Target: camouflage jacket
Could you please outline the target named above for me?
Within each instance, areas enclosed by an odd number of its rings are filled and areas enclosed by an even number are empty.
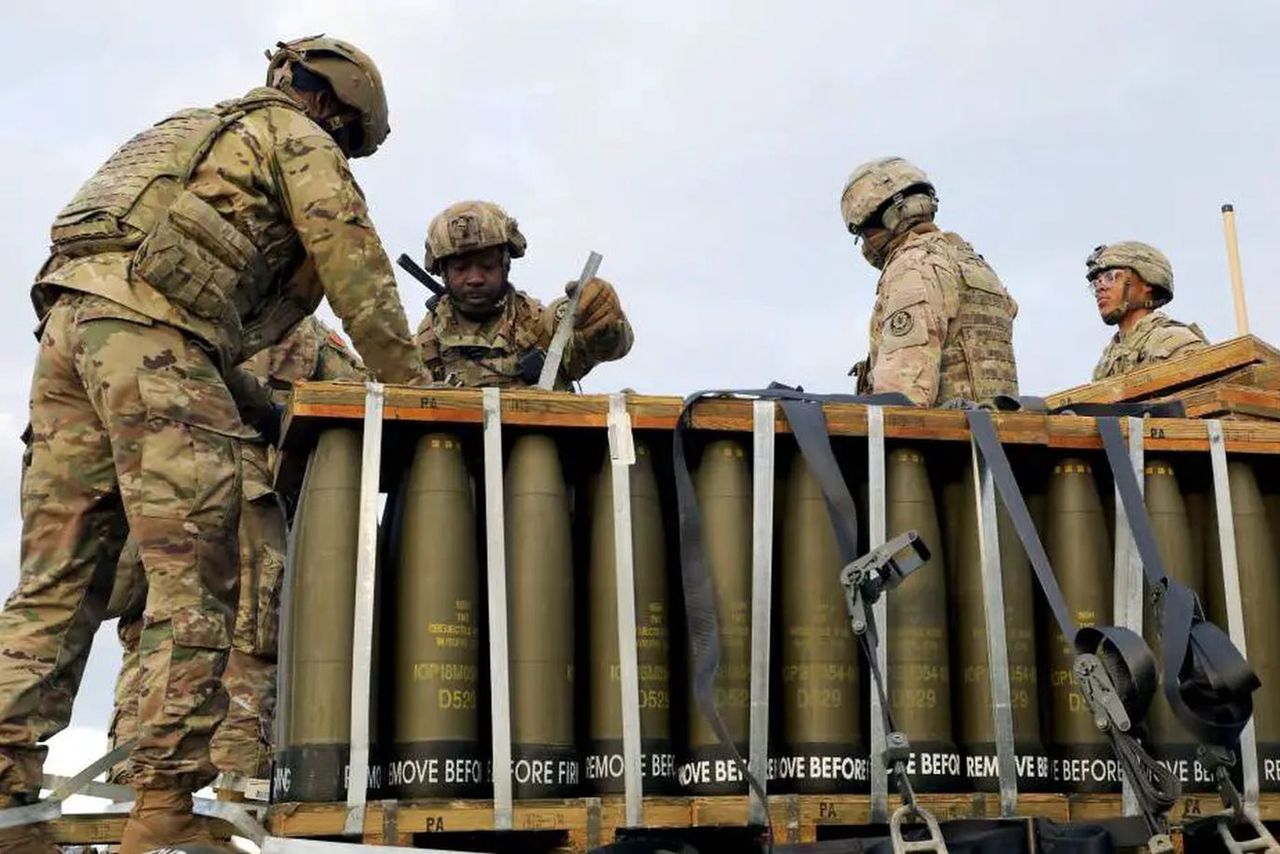
[[[531,352],[544,351],[550,344],[556,325],[567,307],[567,297],[558,299],[548,306],[521,291],[511,288],[500,300],[497,313],[483,320],[472,320],[457,310],[447,294],[421,323],[416,339],[427,368],[435,381],[463,387],[529,387],[537,384],[540,361],[527,359],[525,371],[521,371],[522,359]],[[634,341],[630,323],[623,316],[617,323],[603,328],[588,336],[577,330],[569,337],[555,385],[556,390],[570,390],[572,381],[580,379],[598,364],[625,356]]]
[[[1209,346],[1206,338],[1196,324],[1184,324],[1170,318],[1162,312],[1154,311],[1141,318],[1128,333],[1116,332],[1105,349],[1093,373],[1093,381],[1123,374],[1144,366],[1196,352]]]
[[[309,316],[302,321],[286,338],[272,348],[260,352],[243,363],[242,367],[251,375],[266,385],[274,402],[281,405],[287,404],[293,383],[306,380],[365,380],[367,372],[357,356],[350,351],[341,337],[314,316]]]
[[[870,329],[869,382],[860,384],[861,391],[901,392],[918,405],[935,406],[956,398],[983,402],[999,394],[1017,395],[1017,374],[1012,342],[1012,326],[1018,308],[989,265],[960,236],[929,225],[915,227],[889,253],[879,281]]]
[[[159,215],[159,224],[136,251],[106,251],[74,257],[54,253],[43,268],[32,296],[42,318],[62,288],[99,294],[151,318],[183,329],[213,344],[228,367],[275,343],[326,297],[359,352],[381,379],[408,383],[422,378],[421,359],[413,344],[390,264],[370,219],[363,195],[342,152],[332,138],[278,91],[257,88],[238,102],[247,110],[218,133],[194,169],[179,198],[189,211],[207,212],[195,227],[172,216],[177,204]],[[171,275],[183,273],[182,264],[200,264],[198,239],[183,239],[185,233],[218,230],[220,237],[248,250],[250,257],[237,259],[229,268],[248,272],[233,287],[234,309],[214,320],[165,294],[139,272],[139,259],[144,249],[161,256],[157,265]],[[168,229],[161,247],[147,247],[163,226]],[[110,188],[113,176],[99,172],[94,180]]]

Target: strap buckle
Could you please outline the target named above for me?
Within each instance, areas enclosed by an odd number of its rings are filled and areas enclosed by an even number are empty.
[[[1270,854],[1280,854],[1280,844],[1256,816],[1244,812],[1234,815],[1222,815],[1217,818],[1217,832],[1224,849],[1232,854],[1256,854],[1261,851]],[[1232,826],[1247,825],[1254,835],[1246,839],[1237,839],[1232,832]]]
[[[869,606],[873,605],[882,594],[898,586],[906,577],[919,568],[930,558],[930,550],[916,531],[910,530],[897,536],[846,565],[841,571],[840,582],[844,589],[853,631],[858,636],[869,634],[878,645],[878,640]]]
[[[890,836],[893,854],[909,854],[909,852],[934,852],[938,854],[947,854],[948,850],[936,818],[928,811],[913,802],[898,807],[890,816]],[[903,837],[903,826],[908,820],[917,824],[924,824],[929,834],[925,839],[909,841]]]

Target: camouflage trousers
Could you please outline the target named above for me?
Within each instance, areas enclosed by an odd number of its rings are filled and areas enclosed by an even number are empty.
[[[254,778],[268,777],[272,755],[279,604],[286,542],[286,528],[283,507],[273,489],[268,447],[246,441],[241,450],[244,478],[244,497],[239,524],[240,591],[229,657],[222,681],[230,698],[225,718],[215,731],[210,746],[213,765],[221,772]],[[108,739],[113,747],[137,735],[138,653],[142,625],[141,612],[136,607],[143,597],[135,590],[120,591],[121,583],[146,588],[136,543],[131,537],[121,555],[112,602],[128,602],[120,616],[117,632],[124,652]],[[112,782],[130,783],[130,772],[126,762],[113,768],[109,776]]]
[[[0,794],[37,793],[46,749],[42,743],[67,725],[92,641],[107,606],[115,568],[128,530],[136,539],[149,586],[139,636],[137,698],[139,738],[131,753],[133,784],[141,788],[195,790],[214,778],[208,743],[227,706],[221,679],[230,645],[238,582],[237,535],[241,502],[241,442],[258,435],[244,426],[214,361],[192,338],[100,297],[71,293],[62,296],[45,319],[30,396],[31,442],[23,475],[21,563],[18,586],[0,612]]]

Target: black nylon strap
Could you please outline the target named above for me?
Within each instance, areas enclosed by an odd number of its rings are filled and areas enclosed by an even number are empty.
[[[1255,673],[1222,629],[1206,620],[1200,602],[1188,587],[1167,575],[1136,475],[1129,460],[1117,417],[1098,417],[1096,421],[1131,532],[1141,558],[1148,583],[1159,597],[1164,693],[1180,722],[1200,740],[1225,747],[1232,747],[1252,714],[1252,692],[1261,685]],[[1186,693],[1193,698],[1188,704]]]
[[[1068,404],[1051,410],[1049,414],[1067,414],[1081,416],[1106,417],[1145,417],[1178,418],[1186,417],[1186,410],[1184,402],[1180,400],[1167,400],[1169,401],[1102,403],[1085,402]]]

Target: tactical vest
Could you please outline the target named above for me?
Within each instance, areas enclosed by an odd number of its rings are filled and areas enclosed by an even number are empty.
[[[225,102],[210,109],[183,110],[135,136],[114,153],[81,188],[55,219],[51,229],[52,255],[66,259],[106,252],[134,251],[131,270],[163,296],[200,319],[239,327],[239,321],[260,307],[273,282],[266,264],[255,244],[202,199],[185,189],[192,175],[220,133],[249,112],[272,105],[302,111],[290,98],[271,89],[257,89],[244,98]]]
[[[514,388],[535,386],[538,378],[535,371],[531,371],[529,361],[542,352],[540,341],[543,333],[523,304],[527,297],[513,290],[509,293],[501,314],[472,331],[463,329],[452,306],[443,301],[430,319],[438,354],[428,359],[427,367],[438,381],[461,387],[487,387]],[[558,376],[556,388],[568,388]]]
[[[980,402],[987,401],[998,395],[1016,396],[1018,392],[1017,372],[1012,342],[1012,329],[1017,307],[989,265],[958,235],[945,233],[946,249],[957,275],[958,291],[953,295],[959,305],[949,321],[941,356],[937,404],[957,398]]]

